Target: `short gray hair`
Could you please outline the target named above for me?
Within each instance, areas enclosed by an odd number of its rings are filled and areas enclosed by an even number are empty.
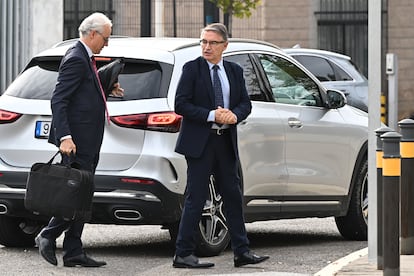
[[[228,40],[228,33],[227,29],[225,25],[221,23],[212,23],[203,28],[201,33],[205,32],[206,31],[212,31],[222,36],[223,40],[226,41]]]
[[[90,31],[94,30],[100,33],[104,32],[104,26],[106,25],[110,25],[108,26],[112,27],[112,23],[110,19],[105,15],[101,13],[97,12],[95,12],[84,19],[81,23],[78,29],[79,33],[79,36],[82,37],[87,35],[91,32]]]

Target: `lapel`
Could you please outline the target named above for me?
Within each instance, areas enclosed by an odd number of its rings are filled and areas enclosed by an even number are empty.
[[[206,60],[202,57],[200,57],[200,73],[202,81],[204,85],[203,87],[207,88],[207,95],[210,101],[212,107],[213,105],[214,107],[215,99],[214,90],[212,84],[210,69]]]
[[[89,67],[91,71],[91,73],[93,76],[94,81],[97,93],[98,92],[101,96],[102,94],[101,88],[97,75],[97,73],[96,73],[94,68],[93,67],[91,59],[88,56],[89,62]]]
[[[238,86],[234,85],[236,84],[235,75],[233,72],[232,67],[230,63],[226,61],[223,61],[223,63],[225,70],[229,83],[229,89],[230,89],[229,94],[230,100],[229,98],[229,103],[230,109],[233,105],[232,102],[233,102],[234,88]]]

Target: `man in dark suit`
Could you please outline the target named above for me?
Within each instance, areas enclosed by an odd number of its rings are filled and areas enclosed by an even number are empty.
[[[234,63],[223,61],[222,54],[228,44],[228,35],[226,27],[218,22],[207,26],[202,30],[200,43],[203,56],[185,64],[182,73],[176,92],[175,103],[175,112],[183,116],[183,120],[178,140],[176,146],[176,152],[184,154],[187,162],[187,182],[184,206],[180,223],[173,266],[179,268],[198,268],[215,266],[213,263],[200,262],[194,254],[198,223],[208,194],[209,176],[213,174],[224,203],[224,208],[231,239],[231,244],[234,254],[234,265],[238,267],[243,265],[259,263],[269,258],[268,256],[259,256],[249,251],[249,244],[244,223],[241,186],[238,170],[237,124],[245,119],[251,113],[251,103],[245,85],[242,68]]]
[[[107,113],[106,106],[106,97],[103,92],[92,58],[94,54],[99,54],[104,46],[107,46],[112,27],[111,21],[104,15],[100,13],[94,13],[83,20],[79,28],[80,39],[66,53],[61,62],[56,86],[51,100],[52,116],[52,128],[49,141],[58,147],[62,154],[62,162],[94,173],[98,163],[100,149],[102,142],[105,122]],[[64,266],[98,267],[107,264],[102,261],[97,261],[86,255],[82,247],[81,237],[85,222],[80,219],[68,221],[58,217],[53,217],[47,225],[36,238],[36,242],[39,247],[39,251],[43,258],[53,265],[58,265],[55,253],[56,245],[56,240],[65,230],[65,235],[63,243],[63,260]],[[120,97],[123,92],[118,83],[112,92]]]

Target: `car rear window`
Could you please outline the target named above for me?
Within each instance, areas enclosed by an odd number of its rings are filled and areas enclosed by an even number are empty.
[[[109,97],[107,101],[123,101],[166,97],[168,91],[168,87],[172,72],[172,65],[144,60],[125,60],[125,66],[123,71],[119,77],[119,81],[124,91],[124,98],[117,98]],[[6,90],[5,94],[16,97],[30,99],[49,100],[51,97],[56,84],[60,59],[46,58],[32,60],[27,67]],[[107,63],[102,61],[97,63],[99,67]]]

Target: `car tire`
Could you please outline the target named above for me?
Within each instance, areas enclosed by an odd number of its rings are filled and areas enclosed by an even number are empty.
[[[367,240],[368,224],[368,162],[369,161],[365,160],[360,167],[354,183],[349,206],[346,216],[336,217],[335,220],[338,229],[341,234],[345,239],[352,240]]]
[[[35,236],[40,232],[41,226],[31,221],[29,221],[23,218],[12,217],[1,215],[0,218],[0,244],[7,247],[33,247],[35,244]]]

